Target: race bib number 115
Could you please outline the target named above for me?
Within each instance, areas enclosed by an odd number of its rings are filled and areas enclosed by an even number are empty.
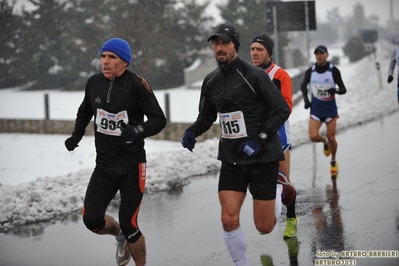
[[[226,113],[218,113],[219,120],[221,128],[222,134],[222,138],[230,139],[234,139],[246,137],[247,136],[247,132],[245,124],[244,116],[242,111],[234,111],[236,112]]]

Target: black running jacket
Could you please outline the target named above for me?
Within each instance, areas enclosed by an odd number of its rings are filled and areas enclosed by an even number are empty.
[[[146,162],[146,157],[143,138],[157,134],[166,126],[166,118],[151,88],[145,79],[126,69],[122,75],[111,80],[107,79],[102,73],[96,74],[88,79],[85,89],[85,96],[78,110],[73,135],[79,138],[83,137],[86,127],[94,116],[95,143],[97,155],[96,160],[96,164],[114,165],[118,165],[122,166],[134,163]],[[129,144],[120,136],[121,124],[122,120],[126,122],[130,125],[141,125],[145,132],[141,139]],[[143,121],[145,115],[147,120]]]
[[[219,67],[206,76],[202,85],[199,106],[199,114],[196,121],[186,130],[194,131],[197,137],[209,129],[216,120],[218,115],[228,113],[239,111],[243,113],[247,133],[246,137],[231,139],[221,137],[219,141],[218,160],[232,164],[246,164],[266,162],[273,162],[284,160],[284,156],[279,138],[277,133],[279,129],[289,117],[290,113],[290,109],[286,102],[277,88],[266,73],[261,69],[250,64],[242,60],[237,57],[234,61],[223,67]],[[264,132],[268,134],[268,140],[257,157],[251,158],[240,152],[240,144],[251,139],[256,139],[260,132]],[[226,125],[221,125],[221,131],[234,129],[234,123],[232,127],[226,128]]]

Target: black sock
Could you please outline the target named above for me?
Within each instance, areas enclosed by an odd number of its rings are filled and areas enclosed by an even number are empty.
[[[287,210],[286,217],[289,218],[294,218],[296,217],[295,206],[296,198],[296,194],[294,198],[294,199],[291,204],[287,205]]]

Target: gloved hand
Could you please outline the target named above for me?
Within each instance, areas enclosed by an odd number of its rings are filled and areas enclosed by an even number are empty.
[[[253,139],[250,139],[250,140],[240,143],[239,151],[242,153],[244,153],[249,157],[253,158],[257,156],[258,154],[262,149],[262,144],[259,142]]]
[[[309,100],[305,98],[304,100],[305,104],[304,103],[304,108],[307,109],[311,107],[311,104]]]
[[[187,129],[184,133],[182,138],[181,141],[182,146],[192,152],[192,151],[194,148],[196,141],[195,136],[195,132],[188,130]]]
[[[346,93],[346,88],[342,87],[344,88],[337,88],[339,89],[333,88],[331,88],[327,90],[330,95],[337,94],[341,95]]]
[[[335,93],[339,94],[337,89],[335,88],[331,88],[326,91],[331,95],[334,95]]]
[[[122,127],[121,134],[122,132],[121,136],[125,141],[128,144],[135,142],[138,138],[141,138],[144,132],[144,131],[141,126],[134,126],[128,125],[123,122],[121,124]]]
[[[394,79],[392,75],[391,74],[388,78],[387,82],[390,83],[394,80],[392,79]]]
[[[346,93],[347,91],[345,87],[342,87],[338,89],[336,93],[340,95],[342,95]]]
[[[77,144],[80,142],[81,138],[72,135],[72,136],[65,140],[65,147],[66,147],[68,151],[73,151],[76,147],[80,146]]]

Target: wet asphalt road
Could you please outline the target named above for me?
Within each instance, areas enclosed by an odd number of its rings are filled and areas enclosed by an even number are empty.
[[[252,201],[249,195],[244,203],[241,215],[241,223],[248,242],[248,255],[251,265],[261,265],[261,258],[271,263],[263,265],[313,265],[317,262],[333,265],[331,260],[337,258],[334,265],[367,265],[390,266],[399,265],[399,157],[399,111],[383,118],[339,132],[337,138],[339,145],[337,157],[340,169],[339,177],[334,183],[329,172],[329,159],[322,154],[322,144],[308,144],[292,149],[291,178],[298,191],[297,202],[297,211],[300,220],[298,237],[287,241],[283,240],[282,235],[285,225],[284,215],[271,234],[262,236],[257,233],[252,220]],[[179,265],[202,266],[216,266],[233,265],[224,244],[220,220],[220,208],[217,196],[217,175],[194,178],[190,184],[177,192],[145,195],[139,219],[139,224],[147,239],[148,266],[157,265],[175,266]],[[15,266],[41,266],[54,265],[61,266],[80,265],[97,266],[114,265],[115,246],[113,237],[96,235],[86,230],[79,214],[65,220],[22,227],[18,233],[0,234],[0,265]],[[371,251],[394,251],[395,258],[374,258],[369,256]],[[349,257],[335,257],[342,250],[349,252]],[[353,254],[366,255],[363,257],[354,257]]]

